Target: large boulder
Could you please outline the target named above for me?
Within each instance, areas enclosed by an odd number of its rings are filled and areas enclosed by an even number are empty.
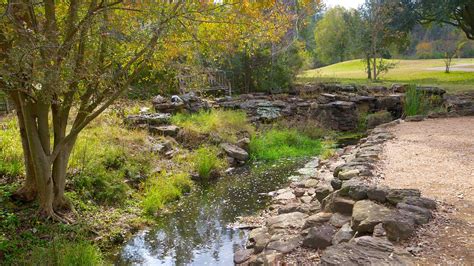
[[[336,245],[342,242],[349,242],[353,237],[355,233],[355,232],[351,227],[349,223],[346,223],[340,228],[334,236],[332,240],[332,244],[335,245]]]
[[[401,211],[394,211],[388,216],[384,218],[383,224],[383,228],[385,229],[388,239],[394,241],[398,241],[407,239],[413,234],[415,230],[415,226],[416,222],[413,214]]]
[[[319,104],[317,109],[314,112],[315,118],[320,122],[323,127],[335,130],[342,131],[348,131],[357,129],[358,118],[356,104],[352,102],[344,101],[336,101],[325,104]]]
[[[419,197],[421,196],[421,192],[417,189],[390,189],[387,194],[386,197],[387,201],[392,204],[395,205],[400,202],[402,202],[407,198]]]
[[[296,228],[301,228],[305,222],[305,218],[309,216],[305,214],[298,212],[293,212],[270,217],[267,221],[267,226],[270,228],[275,229]]]

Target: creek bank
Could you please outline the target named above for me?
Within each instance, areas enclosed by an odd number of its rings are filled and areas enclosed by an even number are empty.
[[[320,162],[315,169],[316,173],[306,176],[300,180],[292,182],[289,186],[271,193],[273,204],[259,216],[258,228],[250,231],[246,248],[235,252],[235,263],[245,265],[281,263],[319,263],[323,265],[332,265],[350,263],[359,264],[386,264],[409,265],[413,263],[413,256],[402,248],[399,243],[411,237],[419,225],[427,223],[432,217],[432,212],[436,207],[436,202],[422,196],[418,189],[394,189],[377,185],[379,175],[376,165],[385,142],[394,136],[385,128],[400,122],[398,120],[376,128],[357,145],[344,148],[344,151],[334,158]]]

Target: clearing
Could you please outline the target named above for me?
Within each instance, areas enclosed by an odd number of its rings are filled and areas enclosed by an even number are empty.
[[[453,59],[452,64],[452,73],[444,73],[444,64],[443,59],[405,60],[399,60],[395,59],[390,61],[396,63],[396,67],[382,76],[378,84],[383,84],[390,85],[394,83],[412,83],[420,85],[432,85],[439,86],[452,93],[474,90],[474,74],[472,66],[474,63],[474,59]],[[298,77],[298,82],[333,82],[363,84],[368,84],[364,63],[360,60],[351,60],[320,68],[304,71]]]
[[[438,264],[471,265],[474,261],[474,117],[429,120],[416,123],[403,123],[391,129],[397,138],[386,143],[383,154],[382,173],[386,176],[382,183],[394,188],[419,188],[424,196],[435,199],[441,203],[434,221],[420,229],[416,238],[410,244],[419,255],[420,263],[429,265]]]

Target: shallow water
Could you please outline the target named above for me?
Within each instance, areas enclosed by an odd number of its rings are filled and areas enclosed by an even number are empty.
[[[139,233],[126,243],[117,259],[116,264],[165,265],[233,265],[233,255],[235,250],[245,245],[247,231],[243,230],[228,228],[227,225],[235,221],[236,217],[250,215],[266,207],[270,197],[261,194],[278,189],[288,182],[290,176],[294,175],[296,170],[303,165],[306,160],[286,160],[272,165],[266,164],[254,165],[239,173],[225,177],[211,184],[203,185],[171,207],[171,213],[158,217],[158,226]]]

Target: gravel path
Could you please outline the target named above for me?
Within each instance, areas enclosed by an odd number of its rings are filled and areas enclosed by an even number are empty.
[[[385,177],[382,183],[394,188],[419,188],[424,196],[438,200],[441,204],[433,222],[420,229],[417,236],[411,242],[406,244],[420,257],[419,264],[439,264],[474,265],[474,117],[429,120],[421,122],[402,123],[391,129],[397,138],[386,143],[382,158],[381,171]]]

